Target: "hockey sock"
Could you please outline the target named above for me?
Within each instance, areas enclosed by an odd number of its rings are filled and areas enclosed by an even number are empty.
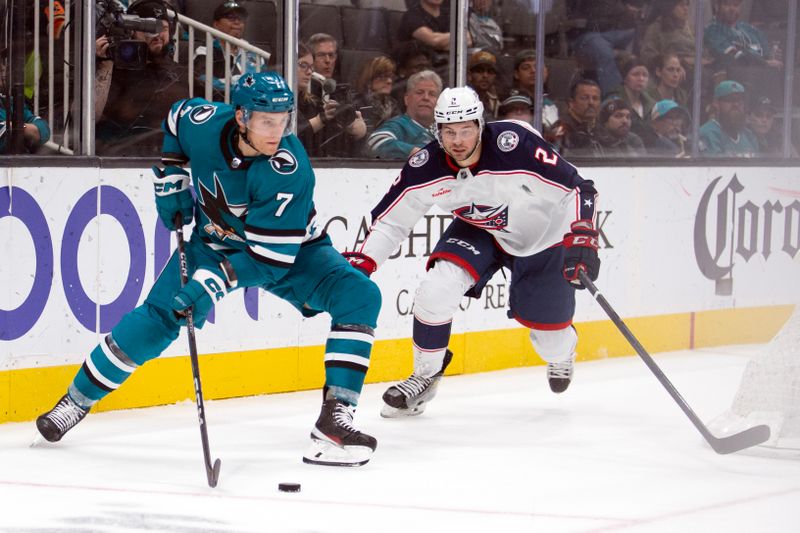
[[[374,340],[374,332],[372,328],[362,325],[336,324],[332,328],[327,340],[325,357],[326,389],[328,394],[351,405],[356,406],[362,389],[366,373],[369,367],[370,354]]]
[[[429,378],[441,370],[446,349],[448,345],[452,326],[452,320],[438,324],[432,324],[424,322],[415,315],[413,325],[414,363],[414,373]]]
[[[160,355],[178,335],[179,326],[164,316],[164,312],[148,304],[144,304],[125,315],[112,330],[87,357],[69,388],[70,397],[78,404],[84,407],[88,407],[119,387],[133,372],[137,367]]]

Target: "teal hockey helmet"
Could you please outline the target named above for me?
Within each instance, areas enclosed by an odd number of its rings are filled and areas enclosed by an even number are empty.
[[[288,86],[282,76],[275,72],[270,71],[242,75],[239,79],[232,96],[232,103],[243,110],[275,113],[290,112],[294,109],[294,94]]]

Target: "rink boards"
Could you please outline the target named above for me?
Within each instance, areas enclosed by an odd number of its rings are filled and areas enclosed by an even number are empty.
[[[769,340],[799,299],[800,189],[795,168],[749,167],[611,168],[583,168],[600,192],[599,217],[602,268],[598,286],[646,347],[653,352]],[[0,168],[0,232],[4,251],[0,271],[0,422],[30,419],[62,394],[85,355],[122,315],[142,301],[175,244],[156,218],[150,170],[93,168]],[[318,388],[324,381],[323,350],[329,324],[326,316],[304,319],[288,305],[261,290],[232,293],[216,307],[212,322],[197,333],[204,392],[208,399]],[[395,380],[410,372],[411,303],[426,258],[451,219],[443,212],[431,212],[420,222],[395,255],[372,277],[382,289],[383,303],[368,382]],[[542,363],[531,347],[526,330],[507,318],[508,280],[498,272],[479,300],[464,300],[454,323],[451,346],[456,356],[447,373],[469,373]],[[317,170],[316,207],[338,250],[352,250],[364,237],[370,210],[397,175],[397,169],[325,169]],[[193,392],[186,337],[182,335],[161,358],[150,362],[96,408],[103,410],[153,405],[191,399]],[[635,353],[586,293],[580,291],[575,322],[580,334],[579,359],[587,360]]]

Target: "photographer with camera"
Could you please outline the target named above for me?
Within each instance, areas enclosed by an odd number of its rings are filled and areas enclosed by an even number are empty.
[[[115,0],[100,0],[97,4],[97,17],[95,110],[97,155],[159,155],[161,146],[161,125],[163,118],[175,101],[189,96],[188,70],[172,60],[171,53],[173,46],[171,39],[177,23],[177,16],[165,0],[137,0],[132,2],[126,13]]]
[[[308,49],[312,52],[313,64],[308,90],[313,106],[300,107],[302,113],[309,117],[319,117],[323,127],[311,136],[306,135],[302,138],[310,155],[317,157],[353,157],[361,154],[361,141],[366,137],[367,127],[360,111],[353,106],[354,93],[348,84],[338,83],[332,77],[336,64],[338,43],[331,35],[319,33],[312,36],[309,40]]]

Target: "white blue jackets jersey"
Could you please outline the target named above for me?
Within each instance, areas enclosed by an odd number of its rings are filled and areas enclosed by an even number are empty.
[[[193,187],[196,194],[194,233],[212,249],[224,254],[234,267],[240,286],[263,286],[267,288],[285,275],[293,264],[301,245],[325,237],[316,227],[313,197],[315,177],[306,153],[298,139],[293,134],[283,138],[274,156],[245,157],[236,149],[237,131],[233,106],[194,98],[175,103],[163,125],[165,132],[161,159],[168,164],[191,164]]]
[[[482,149],[480,159],[473,167],[460,169],[436,142],[432,142],[409,159],[387,193],[372,212],[372,223],[369,235],[359,250],[380,264],[390,256],[420,218],[435,204],[463,221],[491,233],[502,250],[514,256],[529,256],[561,243],[564,235],[570,231],[570,224],[579,219],[594,220],[597,193],[592,182],[582,178],[575,167],[563,160],[535,130],[523,122],[510,120],[487,123],[482,136]]]

